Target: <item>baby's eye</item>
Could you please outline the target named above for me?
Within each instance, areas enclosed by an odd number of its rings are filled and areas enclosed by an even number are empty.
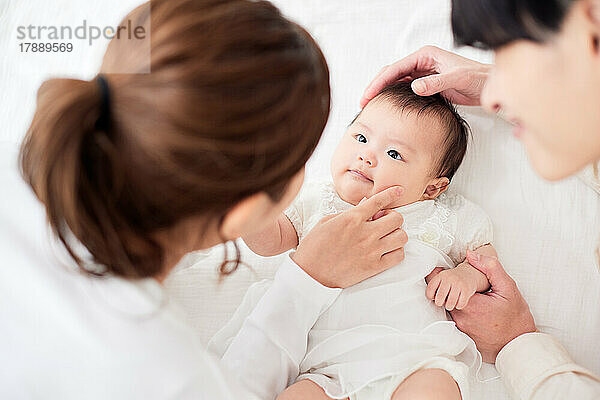
[[[355,138],[358,142],[363,143],[367,143],[367,139],[364,135],[360,134],[357,134],[356,136],[355,134]]]
[[[403,160],[402,156],[395,150],[389,150],[387,153],[391,158],[399,160]]]

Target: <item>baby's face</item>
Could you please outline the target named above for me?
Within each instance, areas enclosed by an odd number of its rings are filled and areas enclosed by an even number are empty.
[[[418,116],[416,111],[400,111],[387,101],[375,99],[368,104],[356,120],[349,126],[334,153],[331,164],[332,177],[337,192],[344,201],[356,205],[362,198],[371,196],[389,187],[399,185],[405,189],[402,198],[390,208],[396,207],[431,198],[426,192],[427,188],[443,186],[447,182],[446,178],[435,178],[435,165],[441,152],[443,130],[438,121],[429,116]]]

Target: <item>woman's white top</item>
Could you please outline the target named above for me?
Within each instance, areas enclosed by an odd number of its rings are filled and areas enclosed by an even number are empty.
[[[205,400],[234,399],[265,400],[274,398],[298,373],[298,360],[305,354],[307,333],[319,315],[338,295],[339,290],[327,288],[312,279],[289,259],[284,262],[263,302],[250,317],[231,346],[226,359],[231,359],[229,368],[203,348],[196,335],[156,280],[146,279],[135,282],[113,277],[95,278],[81,274],[49,233],[43,208],[17,173],[14,148],[0,144],[0,185],[3,189],[0,206],[0,352],[0,399],[26,399],[201,399]]]

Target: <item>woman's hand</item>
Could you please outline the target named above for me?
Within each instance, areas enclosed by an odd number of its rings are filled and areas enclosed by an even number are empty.
[[[392,267],[404,259],[404,246],[407,241],[407,235],[401,228],[404,220],[399,213],[390,211],[381,213],[399,199],[402,189],[398,187],[391,187],[362,202],[354,208],[339,214],[325,217],[308,233],[298,247],[292,258],[305,272],[325,286],[344,288],[351,286]],[[376,219],[372,219],[375,214],[384,214]]]
[[[482,294],[477,293],[472,296],[464,310],[455,310],[450,313],[458,328],[473,339],[482,355],[485,362],[494,363],[497,355],[504,346],[517,337],[525,333],[536,331],[536,326],[528,305],[519,291],[515,282],[505,271],[496,257],[482,255],[469,251],[467,259],[470,264],[486,275],[491,287],[490,291]]]
[[[452,103],[464,105],[480,105],[480,96],[488,76],[491,66],[474,61],[434,46],[425,46],[414,53],[390,65],[384,67],[372,81],[365,91],[360,103],[362,108],[385,87],[390,84],[399,81],[413,81],[412,86],[414,92],[419,95],[426,96],[441,92]]]

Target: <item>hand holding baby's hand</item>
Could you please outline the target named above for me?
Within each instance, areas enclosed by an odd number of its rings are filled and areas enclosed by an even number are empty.
[[[474,269],[467,261],[452,269],[444,270],[436,274],[429,280],[426,292],[427,299],[434,300],[437,306],[445,306],[446,310],[451,311],[455,309],[462,310],[468,303],[470,298],[476,293],[478,285]]]

